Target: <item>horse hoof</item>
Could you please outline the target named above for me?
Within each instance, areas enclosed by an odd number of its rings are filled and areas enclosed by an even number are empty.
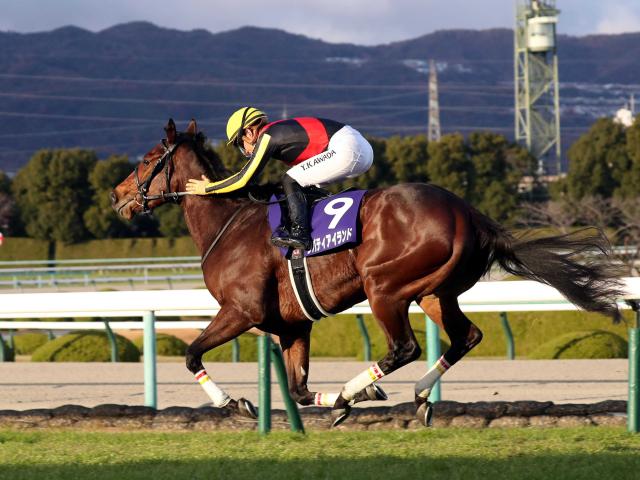
[[[345,421],[349,416],[351,411],[351,407],[347,404],[344,408],[340,408],[332,410],[331,414],[333,422],[332,423],[332,427],[336,427]]]
[[[369,400],[378,401],[384,401],[388,400],[388,396],[381,387],[374,383],[368,386],[365,390],[367,394]]]
[[[424,402],[418,407],[416,415],[419,421],[426,427],[432,426],[432,420],[433,410],[432,403],[428,402]]]
[[[248,399],[240,398],[237,402],[237,413],[242,416],[252,419],[257,419],[258,415],[257,411],[255,407]]]

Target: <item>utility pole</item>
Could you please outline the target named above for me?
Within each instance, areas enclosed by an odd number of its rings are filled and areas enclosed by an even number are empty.
[[[429,110],[428,133],[428,142],[435,142],[440,141],[441,136],[440,119],[438,92],[438,84],[436,64],[432,58],[429,63]]]
[[[555,168],[557,174],[561,174],[561,153],[558,62],[556,43],[556,25],[560,11],[555,8],[555,0],[516,0],[516,26],[514,30],[515,108],[515,139],[520,142],[524,142],[527,148],[538,161],[537,174],[547,173],[548,167],[546,160],[551,152],[555,150],[556,163]]]

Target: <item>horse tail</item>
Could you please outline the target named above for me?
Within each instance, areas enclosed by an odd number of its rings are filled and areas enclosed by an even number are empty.
[[[617,274],[610,261],[610,244],[601,230],[594,228],[586,228],[568,234],[538,238],[516,238],[503,227],[474,209],[471,217],[481,249],[488,252],[485,274],[496,261],[506,272],[549,285],[555,288],[572,303],[585,310],[604,314],[612,317],[614,322],[620,321],[621,317],[616,301],[623,293],[623,284],[616,278]],[[577,258],[584,254],[594,255],[601,254],[597,259],[578,262]]]

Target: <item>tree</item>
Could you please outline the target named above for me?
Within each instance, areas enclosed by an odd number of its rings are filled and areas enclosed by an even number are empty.
[[[6,175],[1,169],[0,172],[0,193],[3,193],[9,195],[11,191],[11,180],[8,175]]]
[[[471,185],[470,182],[473,169],[473,165],[467,155],[464,139],[461,134],[451,134],[443,136],[439,142],[433,142],[429,143],[428,148],[429,160],[427,166],[427,171],[430,181],[438,185],[451,191],[461,197],[468,199]]]
[[[622,167],[616,174],[616,178],[620,185],[615,191],[614,194],[617,198],[628,199],[640,196],[640,123],[637,118],[633,125],[627,129],[625,137],[626,141],[626,150],[628,163],[623,171]]]
[[[607,118],[597,120],[588,132],[579,138],[568,150],[569,170],[566,179],[566,191],[571,198],[578,199],[588,196],[600,196],[606,198],[611,197],[613,193],[628,170],[629,161],[625,144],[625,134],[624,127]]]
[[[131,173],[133,166],[126,156],[112,156],[105,160],[97,162],[89,175],[89,182],[93,190],[92,205],[84,212],[83,217],[87,230],[97,239],[129,236],[131,232],[130,226],[112,209],[109,194],[114,187]]]
[[[471,133],[467,141],[468,151],[473,168],[472,180],[469,194],[471,203],[483,213],[500,222],[506,221],[514,217],[517,209],[518,193],[518,184],[522,177],[522,172],[513,164],[509,162],[509,153],[518,160],[522,158],[513,152],[514,148],[504,136],[489,132]]]
[[[21,226],[20,226],[18,209],[14,199],[11,194],[11,180],[4,172],[0,171],[0,232],[6,235],[16,235],[21,233]]]
[[[20,170],[14,180],[12,188],[26,232],[30,237],[47,240],[58,240],[67,243],[73,243],[87,238],[88,234],[83,221],[83,214],[91,205],[93,191],[88,181],[89,174],[98,159],[93,151],[72,149],[70,150],[41,150],[34,155],[25,167]]]
[[[386,157],[398,182],[428,182],[427,166],[429,157],[428,150],[428,141],[426,135],[403,136],[394,136],[386,140]]]

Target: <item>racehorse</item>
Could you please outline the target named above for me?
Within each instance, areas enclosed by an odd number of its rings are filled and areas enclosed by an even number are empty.
[[[359,213],[361,241],[357,246],[331,254],[308,258],[308,267],[318,301],[328,312],[337,313],[367,299],[374,316],[386,336],[388,353],[370,368],[346,383],[340,393],[309,392],[308,386],[310,335],[313,324],[303,313],[290,282],[286,260],[271,242],[266,206],[248,199],[246,191],[210,196],[184,195],[185,184],[191,178],[221,179],[229,174],[219,160],[204,149],[204,138],[193,119],[185,132],[178,132],[172,119],[165,128],[166,138],[147,153],[131,174],[111,192],[112,206],[126,220],[169,201],[179,201],[193,241],[203,258],[202,267],[206,287],[221,306],[218,315],[187,349],[186,366],[194,375],[203,376],[202,354],[255,327],[279,337],[284,356],[291,396],[301,405],[331,405],[334,426],[348,417],[353,402],[379,397],[383,392],[370,390],[376,380],[419,358],[421,350],[409,323],[408,308],[414,300],[450,338],[450,348],[415,385],[417,416],[427,426],[432,412],[428,396],[435,381],[482,340],[482,332],[461,311],[457,297],[470,288],[496,263],[508,273],[552,285],[578,307],[620,319],[616,301],[621,289],[608,264],[608,243],[602,232],[584,231],[566,235],[516,239],[505,229],[450,192],[433,184],[404,184],[367,191]],[[217,389],[218,403],[250,417],[256,413],[245,399],[233,400]],[[602,253],[599,262],[579,263],[577,256],[596,250]]]

